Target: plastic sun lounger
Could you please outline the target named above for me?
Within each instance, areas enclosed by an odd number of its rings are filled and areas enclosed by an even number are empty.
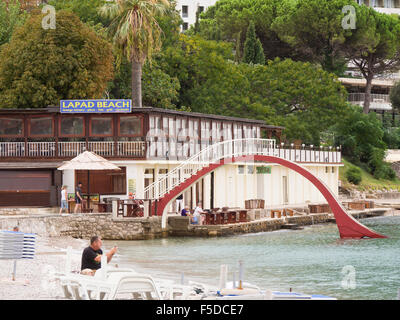
[[[141,296],[148,300],[162,300],[162,296],[154,280],[150,275],[130,274],[116,274],[110,276],[117,284],[112,290],[108,297],[109,300],[115,300],[119,294],[130,294],[134,298]]]

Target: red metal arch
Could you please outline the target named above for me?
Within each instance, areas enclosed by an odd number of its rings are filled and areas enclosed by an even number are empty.
[[[322,193],[329,205],[334,215],[338,229],[340,234],[340,238],[361,238],[365,237],[376,238],[386,238],[386,236],[377,233],[363,225],[349,215],[338,201],[335,196],[324,183],[309,171],[303,167],[291,161],[279,157],[260,155],[253,155],[251,156],[243,156],[223,159],[218,162],[205,167],[187,179],[160,199],[157,206],[157,215],[162,215],[169,202],[176,198],[181,193],[202,177],[219,167],[223,165],[235,162],[256,161],[271,163],[275,163],[291,169],[300,174],[307,179]]]

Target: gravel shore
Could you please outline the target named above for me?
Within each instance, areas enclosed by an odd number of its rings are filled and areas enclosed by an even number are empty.
[[[44,300],[65,299],[60,287],[55,281],[51,281],[51,275],[55,272],[63,272],[66,259],[65,251],[68,246],[71,246],[73,250],[72,259],[72,270],[80,270],[81,251],[88,245],[88,241],[79,239],[67,238],[55,238],[37,237],[35,259],[25,259],[17,260],[16,277],[15,281],[12,280],[13,267],[14,263],[13,260],[0,260],[0,300]]]

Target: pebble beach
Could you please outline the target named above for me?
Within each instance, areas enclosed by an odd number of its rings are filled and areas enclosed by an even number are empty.
[[[51,281],[51,276],[56,272],[64,272],[66,258],[65,251],[68,246],[71,246],[73,251],[72,260],[72,270],[80,270],[80,254],[84,247],[88,246],[88,241],[80,239],[58,237],[54,238],[37,236],[36,242],[36,253],[34,259],[23,259],[17,260],[17,264],[15,281],[12,280],[13,276],[13,268],[14,264],[13,260],[0,260],[0,300],[45,300],[64,299],[64,296],[59,285],[55,281]]]

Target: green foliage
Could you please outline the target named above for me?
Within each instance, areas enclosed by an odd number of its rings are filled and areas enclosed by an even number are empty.
[[[285,12],[274,20],[272,28],[278,35],[280,39],[286,42],[303,55],[307,60],[317,62],[326,70],[340,75],[345,69],[346,65],[345,52],[342,50],[347,36],[351,34],[351,29],[344,29],[342,26],[342,21],[345,15],[342,11],[342,8],[347,5],[358,6],[353,0],[305,0],[303,1],[298,1],[295,5],[289,6]]]
[[[285,133],[288,139],[301,139],[306,143],[319,143],[320,132],[324,131],[342,117],[347,107],[345,90],[334,76],[309,63],[295,62],[289,59],[271,61],[266,65],[237,64],[233,62],[232,46],[228,43],[205,40],[198,36],[191,37],[186,35],[181,35],[180,43],[172,48],[168,48],[157,59],[161,68],[173,78],[178,78],[181,86],[179,97],[179,106],[190,106],[192,111],[266,120],[270,124],[286,126]]]
[[[400,111],[400,81],[397,81],[391,89],[390,92],[390,99],[392,106],[395,110]]]
[[[157,63],[150,64],[146,62],[143,68],[142,84],[143,96],[143,104],[147,106],[170,109],[177,109],[176,104],[178,101],[180,85],[178,78],[173,78],[161,70]],[[132,93],[130,85],[132,68],[130,63],[124,59],[123,63],[117,68],[115,78],[113,82],[109,84],[110,98],[119,99],[132,99]]]
[[[21,6],[18,0],[11,0],[8,4],[4,1],[0,1],[0,46],[6,43],[8,43],[15,28],[21,26],[25,21],[27,17],[27,13],[21,10]]]
[[[50,0],[47,4],[54,6],[57,11],[63,10],[67,10],[72,12],[79,17],[82,22],[87,23],[93,25],[102,24],[100,25],[105,25],[110,22],[103,17],[98,14],[98,9],[106,3],[106,0]]]
[[[297,56],[297,52],[289,45],[280,39],[272,28],[272,24],[276,18],[288,10],[288,7],[292,6],[295,0],[218,0],[215,5],[208,8],[206,12],[201,15],[200,24],[200,34],[207,39],[214,40],[222,40],[235,42],[238,34],[241,33],[241,43],[244,43],[247,29],[251,21],[254,22],[257,35],[261,42],[264,49],[264,56],[268,59],[291,57],[293,58]]]
[[[5,44],[0,54],[0,94],[1,108],[36,108],[59,104],[59,100],[66,99],[102,98],[108,81],[112,79],[113,71],[113,59],[111,47],[105,40],[97,36],[95,32],[79,20],[73,13],[65,11],[58,11],[56,17],[56,29],[43,30],[41,22],[44,15],[36,13],[32,14],[23,26],[15,30],[10,43]]]
[[[346,171],[346,177],[348,181],[356,185],[359,185],[362,180],[362,173],[360,169],[356,167],[353,167]]]
[[[352,163],[366,167],[369,172],[379,179],[392,179],[394,176],[387,164],[384,163],[385,151],[387,147],[383,140],[384,132],[381,121],[376,117],[375,113],[363,114],[359,107],[354,106],[342,120],[335,126],[336,136],[335,135],[336,144],[342,146],[342,154],[348,158]]]
[[[398,128],[385,128],[384,131],[383,141],[384,141],[389,149],[400,149],[400,128],[396,127]]]
[[[264,64],[265,62],[265,58],[260,40],[257,38],[253,21],[251,21],[248,28],[246,36],[246,40],[244,44],[244,47],[243,62],[247,63],[260,64]]]
[[[274,111],[274,116],[268,119],[270,123],[281,125],[285,127],[284,133],[288,140],[301,139],[304,143],[319,144],[320,133],[330,127],[344,115],[348,109],[346,101],[346,91],[334,75],[328,73],[320,68],[308,63],[293,61],[289,59],[282,60],[269,61],[266,66],[247,66],[247,76],[250,81],[251,89],[250,100],[271,107]]]

